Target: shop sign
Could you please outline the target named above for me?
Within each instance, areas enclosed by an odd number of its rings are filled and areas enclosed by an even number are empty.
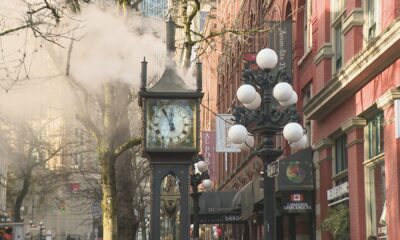
[[[295,153],[291,155],[286,158],[279,161],[279,173],[278,178],[277,191],[307,190],[311,190],[314,189],[314,171],[312,157],[312,151],[310,147],[301,151]]]
[[[335,199],[338,198],[343,197],[341,196],[345,195],[349,193],[348,184],[348,182],[345,182],[341,184],[332,188],[327,191],[327,200],[330,201]]]
[[[240,214],[241,213],[231,213],[229,214],[221,214],[215,215],[211,214],[205,215],[200,215],[199,218],[199,223],[202,224],[231,224],[244,223]]]
[[[312,201],[312,193],[310,192],[290,192],[288,193],[284,193],[283,196],[283,211],[287,213],[306,213],[311,212],[313,208]]]
[[[233,143],[228,140],[227,134],[229,129],[234,123],[234,116],[231,114],[217,114],[216,119],[216,152],[240,152],[240,149]]]
[[[216,180],[217,175],[218,171],[217,157],[216,152],[216,135],[215,131],[202,131],[202,153],[204,160],[208,165],[208,169],[209,175],[211,180]]]

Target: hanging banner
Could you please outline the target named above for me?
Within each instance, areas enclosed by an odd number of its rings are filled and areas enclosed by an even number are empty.
[[[216,152],[240,152],[240,149],[234,144],[228,140],[227,134],[229,129],[234,123],[234,116],[231,114],[217,114],[216,119]]]
[[[268,47],[272,49],[277,53],[278,57],[278,62],[276,68],[278,70],[283,70],[285,69],[288,74],[292,75],[292,21],[288,20],[284,21],[273,21],[269,22],[269,27],[270,29],[268,37]]]
[[[216,146],[216,135],[215,131],[202,131],[201,133],[202,145],[202,153],[204,161],[208,164],[208,172],[211,180],[215,180],[217,179],[218,169],[217,159]]]

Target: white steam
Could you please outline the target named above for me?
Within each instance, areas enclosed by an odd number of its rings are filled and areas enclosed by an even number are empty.
[[[81,18],[83,25],[76,36],[83,36],[80,40],[75,42],[72,50],[71,63],[71,76],[82,83],[87,87],[91,88],[100,86],[103,83],[110,81],[120,81],[138,86],[140,81],[141,62],[145,56],[148,63],[149,76],[160,71],[161,67],[160,65],[164,59],[165,51],[165,44],[160,38],[154,35],[165,36],[156,32],[165,29],[165,22],[161,21],[152,29],[143,21],[143,17],[137,15],[131,16],[127,19],[110,12],[100,10],[96,8],[88,8],[83,11]],[[138,26],[143,26],[138,33]]]

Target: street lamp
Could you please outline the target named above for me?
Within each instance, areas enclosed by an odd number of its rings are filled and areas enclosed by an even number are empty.
[[[192,170],[190,176],[190,182],[192,189],[191,195],[193,200],[193,239],[199,239],[199,199],[201,194],[198,190],[198,186],[202,183],[205,190],[211,189],[212,183],[209,177],[207,165],[203,158],[201,154],[199,154],[193,159]],[[196,167],[197,169],[199,171],[196,171]]]
[[[231,127],[228,132],[228,139],[232,142],[241,146],[251,147],[254,142],[254,135],[259,135],[262,140],[261,145],[255,150],[257,155],[263,160],[264,166],[264,219],[265,239],[272,240],[276,240],[275,185],[274,178],[268,175],[268,166],[278,158],[282,154],[282,150],[278,149],[273,146],[273,137],[277,134],[282,132],[284,137],[292,148],[299,149],[304,148],[307,144],[308,140],[304,130],[298,122],[298,115],[295,108],[295,105],[298,99],[297,95],[290,84],[292,78],[284,71],[271,72],[278,62],[278,55],[271,49],[267,48],[260,51],[256,57],[256,62],[261,70],[253,71],[249,69],[244,69],[242,75],[243,85],[238,88],[236,96],[243,106],[236,106],[233,111],[236,124]],[[245,126],[251,130],[249,132]]]

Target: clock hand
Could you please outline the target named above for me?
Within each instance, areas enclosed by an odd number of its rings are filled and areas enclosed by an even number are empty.
[[[162,111],[166,117],[168,121],[170,128],[171,131],[174,131],[175,129],[174,122],[173,124],[172,118],[170,118],[164,108],[162,108]]]

